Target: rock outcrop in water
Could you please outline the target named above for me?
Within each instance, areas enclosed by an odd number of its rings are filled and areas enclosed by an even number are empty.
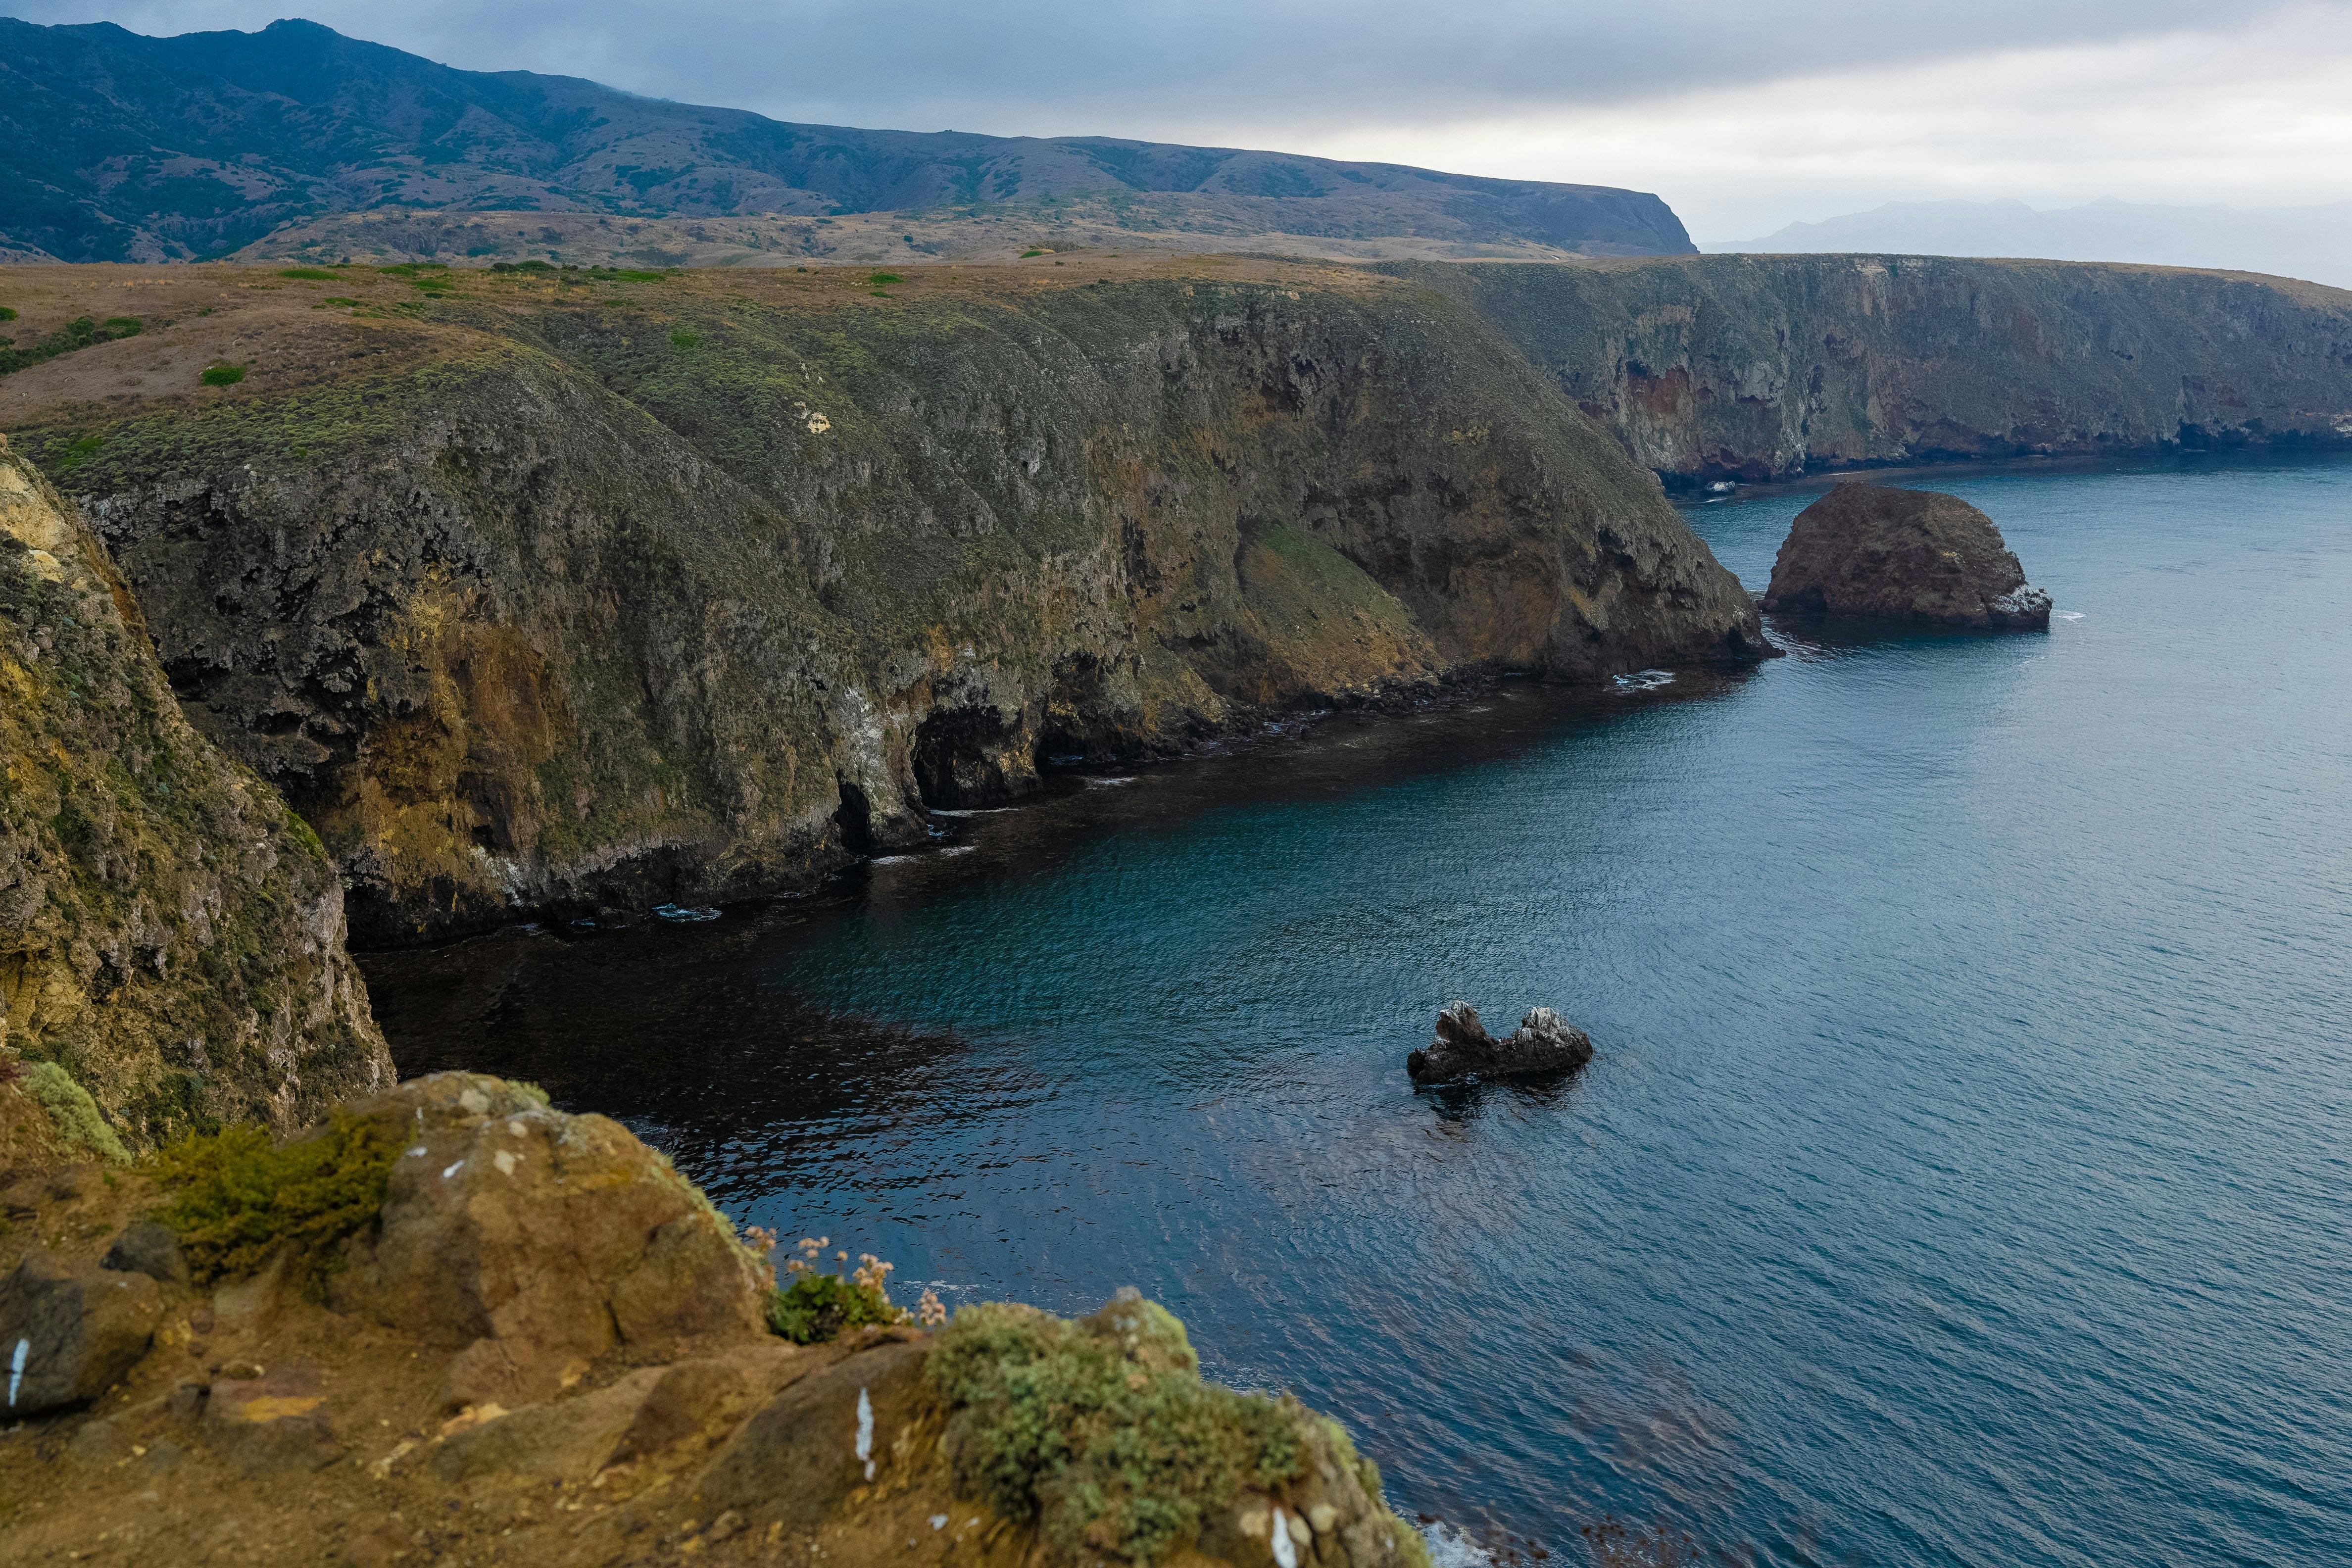
[[[446,1073],[353,1104],[294,1143],[222,1142],[202,1158],[100,1180],[89,1168],[0,1169],[11,1225],[0,1236],[0,1354],[14,1357],[0,1464],[0,1557],[14,1563],[89,1554],[137,1564],[183,1563],[201,1550],[249,1564],[492,1561],[589,1568],[650,1562],[828,1563],[839,1568],[1074,1568],[1106,1561],[1261,1568],[1427,1568],[1420,1536],[1383,1504],[1379,1477],[1339,1426],[1295,1402],[1205,1385],[1181,1323],[1130,1291],[1075,1323],[1003,1304],[971,1308],[935,1331],[898,1322],[801,1345],[768,1331],[770,1264],[667,1163],[612,1121],[555,1112],[528,1087]],[[257,1208],[236,1200],[245,1178],[274,1160],[304,1173]],[[17,1086],[0,1082],[0,1134],[28,1109]]]
[[[207,1120],[252,1121],[286,1128],[314,1117],[335,1099],[389,1079],[389,1058],[344,943],[342,891],[318,839],[277,794],[191,727],[158,666],[136,603],[79,516],[0,439],[0,1067],[28,1058],[65,1098],[87,1089],[117,1131],[139,1143]]]
[[[2049,595],[2029,585],[2021,564],[1990,517],[1969,503],[1948,494],[1854,482],[1840,483],[1800,513],[1779,552],[1763,605],[1777,614],[1916,622],[1953,628],[2047,631],[2051,610]]]
[[[1532,1008],[1510,1035],[1497,1040],[1486,1030],[1475,1007],[1459,1000],[1439,1013],[1432,1046],[1410,1053],[1405,1066],[1415,1085],[1443,1083],[1473,1077],[1486,1079],[1528,1077],[1563,1072],[1586,1065],[1594,1050],[1585,1032],[1562,1021],[1552,1008]]]
[[[294,801],[341,866],[362,941],[415,940],[576,904],[699,905],[805,886],[862,850],[921,841],[927,809],[993,804],[1037,786],[1041,757],[1151,755],[1296,706],[1405,699],[1509,669],[1572,680],[1766,652],[1755,608],[1640,468],[1468,311],[1433,291],[1337,268],[1207,261],[1057,273],[934,268],[902,282],[778,272],[631,276],[351,273],[316,286],[268,272],[12,270],[10,299],[36,331],[54,313],[142,314],[150,327],[0,378],[0,421],[46,458],[112,548],[192,716]],[[205,387],[197,373],[219,357],[251,367],[235,386]]]

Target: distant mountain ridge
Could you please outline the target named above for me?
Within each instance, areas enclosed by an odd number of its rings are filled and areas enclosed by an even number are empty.
[[[2352,288],[2352,201],[2294,207],[2183,206],[2126,203],[2110,198],[2071,208],[2037,210],[2017,200],[1897,203],[1812,223],[1795,223],[1758,239],[1702,242],[1706,253],[1889,253],[2140,263],[2252,271]]]
[[[1099,138],[1011,138],[791,124],[747,111],[647,100],[572,77],[462,71],[304,21],[278,21],[259,33],[217,32],[151,38],[109,24],[50,27],[0,17],[0,255],[74,261],[184,259],[226,254],[292,222],[386,208],[593,212],[639,217],[859,214],[1137,193],[1179,194],[1297,215],[1286,226],[1345,239],[1390,235],[1517,244],[1595,257],[1693,253],[1682,223],[1658,196],[1608,187],[1488,179],[1391,165]]]

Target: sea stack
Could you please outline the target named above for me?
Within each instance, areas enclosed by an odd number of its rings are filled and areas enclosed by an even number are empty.
[[[1475,1007],[1459,1000],[1439,1013],[1432,1045],[1408,1054],[1407,1072],[1416,1085],[1441,1083],[1466,1078],[1512,1078],[1562,1072],[1580,1068],[1591,1060],[1594,1050],[1585,1032],[1562,1021],[1552,1008],[1539,1007],[1530,1010],[1512,1035],[1497,1041],[1484,1026]]]
[[[1775,614],[1896,620],[1954,628],[2047,631],[2051,610],[2050,596],[2028,584],[2021,564],[1990,516],[1953,495],[1859,482],[1840,483],[1798,516],[1776,559],[1763,607]]]

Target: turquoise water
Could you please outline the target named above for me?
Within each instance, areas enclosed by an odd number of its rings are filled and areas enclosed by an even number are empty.
[[[1751,676],[1580,698],[1518,685],[1452,710],[1325,721],[1228,755],[1061,786],[1027,808],[957,819],[944,850],[876,867],[838,895],[587,942],[525,935],[369,963],[404,1066],[472,1064],[541,1079],[565,1104],[614,1110],[665,1145],[738,1216],[894,1258],[908,1286],[1083,1310],[1133,1282],[1185,1317],[1216,1375],[1297,1392],[1349,1421],[1404,1507],[1566,1552],[1596,1516],[1665,1521],[1736,1562],[1897,1565],[2352,1563],[2352,465],[2189,463],[2121,471],[1937,477],[1994,515],[2061,615],[2049,636],[1804,642]],[[1566,1085],[1414,1093],[1401,1061],[1456,995],[1504,1024],[1545,1003],[1587,1027],[1599,1057]],[[1693,522],[1753,588],[1806,492],[1694,507]],[[811,1005],[904,1023],[841,1026]]]

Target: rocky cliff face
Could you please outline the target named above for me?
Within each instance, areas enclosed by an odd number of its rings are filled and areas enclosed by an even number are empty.
[[[388,1078],[388,1057],[346,952],[341,889],[316,837],[278,795],[190,727],[160,669],[134,601],[80,520],[34,470],[0,440],[0,1047],[64,1068],[131,1138],[151,1141],[192,1121],[252,1120],[284,1127],[314,1116],[331,1100]]]
[[[1504,668],[1568,679],[1759,652],[1757,612],[1640,469],[1466,310],[1430,289],[1336,269],[1205,264],[1043,279],[943,270],[908,281],[782,273],[561,281],[476,273],[453,281],[362,274],[292,288],[267,273],[178,274],[140,301],[172,322],[8,378],[0,416],[53,466],[113,550],[196,721],[289,794],[345,869],[360,933],[375,941],[429,936],[567,901],[705,901],[801,884],[858,848],[919,838],[925,809],[987,803],[1034,786],[1041,757],[1135,757],[1300,702],[1367,700]],[[235,387],[201,388],[194,372],[215,356],[250,367]]]
[[[2352,445],[2352,294],[2290,280],[2155,267],[1866,256],[1719,256],[1578,267],[1391,267],[1472,304],[1640,462],[1673,481],[1778,479],[1808,471],[1967,458],[2119,453],[2172,446]]]

